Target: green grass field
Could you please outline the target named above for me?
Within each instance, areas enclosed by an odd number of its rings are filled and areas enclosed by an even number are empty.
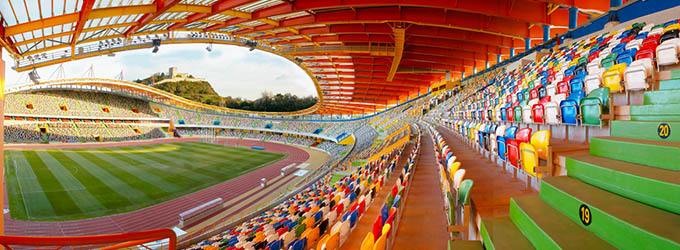
[[[166,201],[209,187],[252,171],[284,158],[284,154],[268,152],[196,142],[197,143],[175,143],[139,146],[105,148],[51,150],[7,150],[5,156],[6,180],[12,218],[24,220],[66,220],[90,218],[131,211]]]

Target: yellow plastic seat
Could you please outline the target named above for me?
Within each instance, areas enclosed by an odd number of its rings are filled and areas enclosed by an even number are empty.
[[[454,162],[449,168],[449,173],[452,174],[454,173],[460,168],[461,164],[460,162]]]
[[[522,168],[529,174],[536,177],[540,178],[542,177],[539,173],[538,176],[535,169],[538,165],[538,154],[535,148],[531,144],[527,143],[521,143],[519,149],[520,147],[520,157]]]
[[[621,84],[621,80],[623,79],[623,74],[626,68],[626,63],[620,63],[610,67],[608,70],[603,73],[603,86],[609,88],[612,93],[616,92],[620,92],[624,89]]]
[[[374,236],[372,232],[368,232],[361,245],[361,250],[372,250],[374,246]]]
[[[662,33],[664,33],[670,30],[679,29],[680,29],[680,24],[676,23],[675,23],[673,24],[672,24],[668,26],[663,29]]]
[[[382,231],[382,235],[385,236],[387,234],[389,234],[391,228],[391,224],[389,224],[385,223],[387,224],[383,225]]]
[[[386,248],[386,237],[387,236],[383,235],[375,242],[373,249],[374,250],[385,250]]]
[[[548,158],[548,154],[547,150],[550,142],[551,135],[551,131],[549,130],[540,130],[533,133],[531,138],[530,141],[536,150],[539,158],[542,159],[547,160]]]

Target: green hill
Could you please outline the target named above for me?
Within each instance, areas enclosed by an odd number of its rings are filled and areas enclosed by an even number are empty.
[[[313,96],[301,97],[288,93],[284,94],[274,94],[264,91],[261,97],[255,100],[247,100],[240,98],[234,98],[230,96],[224,97],[220,96],[212,87],[210,83],[206,81],[177,81],[175,82],[167,82],[154,85],[155,88],[162,90],[187,99],[207,104],[235,109],[254,111],[283,112],[290,112],[305,109],[314,105],[319,99]],[[157,73],[148,78],[135,80],[135,82],[142,84],[149,85],[167,78],[164,73]]]

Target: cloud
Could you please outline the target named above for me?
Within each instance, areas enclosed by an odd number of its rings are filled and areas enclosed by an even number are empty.
[[[184,45],[163,45],[157,54],[152,53],[150,48],[117,53],[115,57],[102,56],[63,63],[66,78],[82,77],[92,64],[96,77],[113,78],[123,72],[124,79],[130,81],[147,77],[155,72],[167,72],[169,67],[177,66],[180,72],[190,74],[198,78],[204,78],[208,80],[219,94],[224,96],[241,97],[248,99],[255,99],[264,91],[276,93],[291,93],[301,96],[316,95],[316,91],[312,81],[305,72],[292,62],[273,54],[258,50],[250,52],[247,48],[227,45],[214,45],[211,54],[206,51],[206,44],[188,44]],[[20,80],[26,80],[26,72],[18,73],[10,68],[14,63],[5,51],[3,58],[6,63],[6,83],[8,87],[14,85]],[[36,69],[43,80],[55,79],[58,65]]]

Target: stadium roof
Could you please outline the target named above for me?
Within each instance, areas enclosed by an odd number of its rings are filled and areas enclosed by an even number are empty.
[[[508,58],[512,48],[518,53],[524,50],[526,37],[533,44],[542,43],[544,25],[551,26],[550,35],[566,32],[569,21],[568,7],[579,8],[579,24],[587,21],[588,17],[606,12],[611,4],[608,0],[137,0],[10,0],[0,5],[1,24],[0,29],[0,42],[16,60],[16,69],[22,71],[75,59],[100,55],[130,49],[149,48],[156,34],[165,43],[183,43],[196,42],[244,45],[244,41],[256,41],[259,47],[284,56],[293,61],[299,61],[313,78],[324,101],[316,112],[323,114],[369,113],[426,92],[432,83],[442,81],[447,72],[452,80],[460,79],[465,71],[467,75],[495,64],[501,58]]]

